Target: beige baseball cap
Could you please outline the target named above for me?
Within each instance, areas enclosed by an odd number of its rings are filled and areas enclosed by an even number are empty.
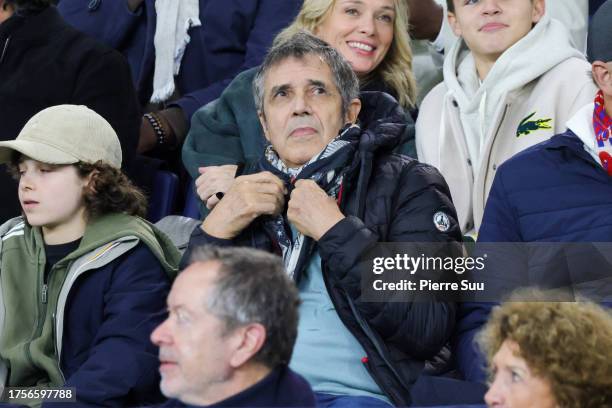
[[[14,151],[18,151],[24,155],[41,162],[51,164],[73,164],[78,162],[93,163],[100,160],[116,168],[120,168],[122,160],[121,146],[117,135],[109,123],[101,116],[85,106],[79,105],[59,105],[44,109],[32,117],[25,125],[15,140],[0,142],[0,163],[10,162]]]

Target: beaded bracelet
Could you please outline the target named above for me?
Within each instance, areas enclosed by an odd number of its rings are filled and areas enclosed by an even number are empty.
[[[165,146],[167,144],[166,131],[162,123],[157,114],[151,112],[149,113],[145,113],[144,116],[150,123],[156,135],[157,139],[157,145],[161,146]]]

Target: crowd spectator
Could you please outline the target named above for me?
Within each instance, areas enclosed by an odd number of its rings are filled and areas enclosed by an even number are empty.
[[[478,232],[490,188],[498,166],[514,154],[565,130],[565,123],[582,106],[593,98],[595,91],[593,83],[584,73],[589,67],[583,56],[572,44],[566,30],[561,23],[545,13],[545,0],[523,0],[466,2],[457,0],[447,0],[449,22],[455,33],[461,37],[446,56],[444,68],[444,83],[437,86],[423,101],[417,123],[417,148],[419,160],[436,166],[448,182],[463,231],[470,234]]]
[[[275,35],[290,23],[300,6],[300,0],[233,0],[219,1],[197,0],[122,0],[104,1],[60,0],[58,9],[68,23],[123,53],[129,61],[141,106],[147,114],[142,117],[138,152],[154,151],[163,157],[174,158],[189,128],[192,115],[197,109],[218,98],[223,90],[238,73],[260,64]]]
[[[484,398],[489,408],[549,408],[562,407],[585,408],[599,408],[612,406],[612,316],[609,311],[587,301],[573,302],[547,302],[544,293],[531,294],[524,292],[494,310],[489,321],[479,337],[479,343],[486,355],[491,379],[490,388]]]
[[[305,29],[335,47],[350,64],[359,78],[361,91],[384,91],[395,97],[407,111],[413,108],[417,92],[411,68],[412,55],[409,43],[406,5],[403,0],[366,0],[358,2],[346,0],[305,0],[295,21],[277,36],[277,42],[290,36],[299,30]],[[237,170],[236,164],[257,162],[265,144],[265,139],[258,119],[251,86],[256,70],[252,69],[241,74],[230,84],[219,100],[203,108],[194,115],[192,127],[183,149],[183,161],[192,178],[196,180],[198,196],[211,208],[218,201],[214,193],[226,191]],[[398,150],[413,157],[417,154],[414,148],[414,128],[410,125],[405,129],[404,142]],[[403,120],[410,124],[414,121],[406,113]]]
[[[448,340],[454,324],[454,304],[426,298],[423,302],[365,302],[361,300],[361,256],[385,242],[457,242],[461,237],[445,182],[435,169],[407,157],[391,153],[400,140],[405,127],[399,106],[388,95],[376,93],[359,96],[359,82],[353,70],[336,49],[306,32],[299,32],[272,47],[254,79],[255,104],[266,139],[270,142],[259,161],[239,177],[191,237],[190,247],[206,244],[251,246],[282,254],[287,272],[297,283],[302,301],[297,343],[290,366],[312,384],[319,406],[373,406],[406,405],[410,403],[410,387],[422,372],[426,361],[436,356]],[[355,126],[361,108],[370,121]]]
[[[0,0],[0,84],[0,140],[13,140],[25,124],[34,114],[47,107],[62,104],[81,104],[89,107],[104,117],[118,134],[122,149],[124,169],[130,170],[137,143],[140,120],[138,105],[128,65],[119,53],[96,42],[85,35],[78,32],[65,23],[54,6],[50,6],[51,0]],[[16,184],[2,165],[0,169],[0,194],[3,198],[0,207],[0,222],[19,215],[19,203],[16,197]]]
[[[192,251],[188,266],[177,278],[168,297],[169,316],[151,335],[152,341],[159,347],[161,390],[170,399],[163,407],[315,407],[313,391],[307,381],[288,368],[297,334],[299,298],[295,286],[286,274],[281,259],[265,252],[247,248],[226,248],[204,247]]]
[[[410,15],[412,46],[414,53],[414,59],[413,68],[419,91],[419,96],[417,101],[419,105],[432,88],[443,80],[442,67],[445,52],[449,52],[457,38],[450,27],[447,17],[447,5],[446,0],[408,0]],[[547,0],[546,5],[546,13],[558,20],[569,30],[573,44],[581,51],[585,50],[589,13],[589,0]]]
[[[162,400],[158,385],[156,350],[148,340],[149,334],[160,321],[171,279],[176,272],[180,254],[166,237],[141,218],[146,209],[145,199],[120,170],[122,155],[118,137],[108,122],[85,106],[61,105],[45,109],[31,118],[15,140],[0,142],[0,162],[10,164],[19,182],[19,199],[24,215],[7,221],[0,228],[2,330],[0,334],[0,384],[10,387],[29,387],[39,390],[48,387],[74,387],[77,401],[80,405],[116,407],[145,404]],[[28,401],[13,399],[7,402],[39,406],[39,399]],[[4,393],[3,398],[8,399],[12,395]]]
[[[612,247],[612,236],[612,155],[612,46],[612,1],[608,0],[593,17],[589,28],[588,57],[592,64],[590,73],[581,73],[597,84],[599,92],[567,122],[567,130],[514,156],[498,169],[487,204],[478,242],[521,243],[545,242],[570,243],[602,243],[598,246],[590,244],[539,246],[499,246],[495,257],[511,260],[507,268],[512,270],[512,279],[517,285],[526,284],[549,288],[568,287],[574,292],[612,305],[612,260],[605,256]],[[481,303],[474,304],[468,303],[461,308],[461,319],[458,325],[458,359],[461,370],[470,379],[483,379],[482,358],[472,346],[476,331],[487,321],[492,305]],[[504,275],[503,261],[488,260],[493,264],[488,280]]]

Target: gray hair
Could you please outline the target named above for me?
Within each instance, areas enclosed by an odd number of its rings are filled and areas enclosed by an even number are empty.
[[[257,71],[253,81],[253,90],[255,105],[258,111],[263,113],[264,91],[264,82],[267,72],[273,67],[290,58],[302,59],[308,55],[315,55],[321,58],[329,67],[332,73],[333,81],[342,97],[342,113],[345,117],[351,101],[359,96],[359,81],[350,65],[337,50],[330,46],[326,42],[303,30],[297,32],[286,40],[274,45],[269,51],[264,61]]]
[[[206,300],[206,306],[209,312],[223,320],[225,324],[225,334],[238,327],[253,323],[260,323],[266,329],[266,340],[259,352],[254,356],[254,360],[273,368],[280,364],[289,364],[297,335],[299,296],[297,288],[285,271],[283,263],[279,257],[256,249],[235,247],[230,249],[212,246],[205,246],[194,249],[191,256],[190,264],[197,262],[216,262],[220,264],[214,290]]]

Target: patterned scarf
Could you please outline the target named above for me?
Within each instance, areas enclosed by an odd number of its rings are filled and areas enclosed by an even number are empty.
[[[612,175],[612,119],[605,110],[603,92],[601,90],[597,94],[595,100],[595,106],[593,116],[593,124],[596,137],[598,153],[602,166],[611,177]]]
[[[271,145],[266,148],[262,165],[263,169],[282,173],[288,185],[288,190],[291,191],[296,180],[301,179],[312,179],[330,196],[337,199],[341,191],[344,177],[351,161],[355,153],[358,137],[362,133],[357,125],[353,125],[344,131],[334,139],[318,154],[302,167],[293,169],[286,166]],[[297,281],[302,270],[312,254],[314,247],[314,242],[310,237],[306,237],[298,231],[292,240],[291,230],[285,214],[273,217],[269,217],[264,223],[264,228],[270,235],[274,237],[280,248],[286,270],[290,277]]]

